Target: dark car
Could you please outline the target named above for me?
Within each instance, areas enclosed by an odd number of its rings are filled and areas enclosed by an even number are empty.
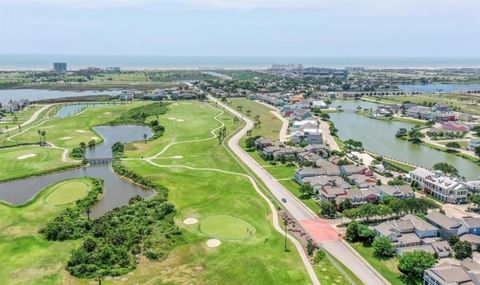
[[[286,198],[282,198],[282,202],[286,203],[287,202]]]

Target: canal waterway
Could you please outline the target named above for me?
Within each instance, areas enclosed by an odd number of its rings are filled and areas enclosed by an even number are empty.
[[[442,92],[446,93],[455,92],[460,92],[473,91],[480,90],[480,83],[460,84],[456,84],[434,83],[429,84],[405,84],[399,85],[399,89],[406,92],[420,92],[425,93]]]
[[[470,180],[479,179],[480,173],[480,166],[468,160],[450,153],[443,152],[425,146],[413,144],[409,142],[395,137],[395,132],[400,128],[410,129],[416,124],[405,122],[390,121],[374,119],[352,112],[341,112],[337,113],[330,113],[331,120],[335,125],[338,130],[339,137],[344,140],[349,139],[354,139],[363,143],[364,148],[375,153],[431,169],[435,163],[442,162],[446,162],[452,164],[459,170],[460,174]],[[359,106],[363,109],[376,109],[378,105],[374,103],[355,100],[336,100],[332,103],[332,107],[340,106],[344,109],[355,110]]]
[[[113,209],[127,204],[130,199],[135,196],[150,197],[154,195],[154,191],[148,190],[129,182],[116,174],[109,163],[104,163],[100,164],[95,164],[76,169],[39,176],[0,183],[0,199],[8,203],[16,205],[24,204],[35,197],[40,191],[53,184],[66,179],[82,177],[90,177],[99,178],[104,181],[104,190],[103,195],[99,202],[92,207],[91,217],[98,217]],[[93,128],[105,139],[104,143],[88,150],[87,155],[87,159],[104,158],[109,158],[112,156],[111,151],[111,146],[118,141],[125,143],[142,140],[144,139],[144,133],[150,138],[153,134],[149,127],[142,126],[101,126]]]
[[[54,99],[70,97],[86,96],[103,95],[110,95],[112,96],[120,94],[122,92],[120,90],[98,91],[97,90],[79,91],[61,91],[57,90],[37,89],[5,89],[0,91],[0,103],[6,103],[11,100],[16,101],[24,99],[28,99],[30,101],[36,101],[48,99]]]

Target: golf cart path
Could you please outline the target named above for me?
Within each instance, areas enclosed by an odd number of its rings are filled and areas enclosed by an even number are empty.
[[[295,246],[299,254],[313,284],[316,285],[320,285],[318,278],[302,246],[298,240],[284,231],[280,225],[278,213],[275,207],[268,197],[260,190],[254,178],[246,174],[229,171],[213,168],[199,168],[177,164],[175,165],[163,165],[152,161],[162,155],[167,149],[173,145],[183,143],[192,143],[206,141],[214,139],[218,136],[215,131],[225,126],[224,123],[217,118],[225,113],[222,109],[221,112],[212,118],[221,124],[220,126],[215,128],[211,131],[212,137],[205,139],[173,142],[167,145],[158,153],[151,157],[140,159],[145,161],[156,167],[163,168],[182,168],[194,171],[211,171],[240,176],[247,178],[261,198],[265,200],[269,207],[272,213],[272,219],[273,225],[276,231],[283,235],[287,234],[287,237]],[[140,160],[137,158],[128,158],[124,160]]]

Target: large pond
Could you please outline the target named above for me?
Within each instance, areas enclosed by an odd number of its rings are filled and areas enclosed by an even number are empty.
[[[400,128],[405,128],[410,129],[415,125],[411,123],[379,120],[350,112],[342,112],[340,113],[331,113],[330,116],[336,127],[339,131],[338,133],[339,137],[345,140],[350,139],[361,141],[366,149],[382,155],[425,167],[430,168],[436,163],[441,162],[447,162],[454,165],[459,171],[461,175],[469,179],[478,179],[480,175],[480,167],[468,160],[455,155],[435,150],[425,146],[416,145],[401,139],[395,137],[395,132]],[[378,105],[374,103],[350,100],[337,100],[332,103],[332,107],[341,106],[345,109],[355,109],[359,106],[365,109],[376,108]]]
[[[68,97],[88,96],[93,95],[117,95],[121,93],[121,90],[98,91],[94,90],[82,91],[64,91],[41,89],[5,89],[0,91],[0,103],[6,103],[11,100],[16,100],[27,99],[31,101],[35,101],[47,99],[54,99]]]
[[[443,92],[447,93],[454,92],[462,92],[480,90],[480,83],[464,84],[451,84],[435,83],[430,84],[407,84],[399,85],[399,89],[406,92],[421,92],[425,93],[436,92]]]
[[[0,200],[16,205],[24,204],[33,198],[42,190],[46,187],[52,184],[66,179],[82,177],[90,177],[99,178],[104,180],[104,190],[102,198],[97,204],[92,207],[91,217],[98,217],[114,208],[126,205],[131,198],[138,195],[144,197],[150,197],[155,194],[154,191],[147,190],[128,181],[115,174],[110,164],[93,164],[93,165],[71,170],[6,182],[0,184]],[[94,129],[106,140],[104,144],[96,146],[93,150],[88,151],[87,156],[88,159],[111,157],[111,147],[115,142],[120,141],[126,143],[144,139],[144,134],[151,138],[152,132],[148,127],[142,126],[101,126]]]
[[[87,105],[83,104],[75,104],[73,105],[66,105],[59,109],[57,113],[56,112],[55,117],[59,117],[62,118],[72,116],[77,114],[84,110],[84,109],[88,107]]]

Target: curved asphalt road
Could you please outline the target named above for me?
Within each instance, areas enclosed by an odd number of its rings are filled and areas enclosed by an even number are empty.
[[[319,218],[296,197],[292,194],[266,171],[239,146],[239,141],[245,136],[247,131],[253,128],[253,121],[211,96],[208,96],[210,100],[214,101],[234,115],[242,119],[246,122],[246,126],[232,137],[228,142],[228,146],[262,181],[269,189],[272,194],[280,203],[284,197],[287,201],[283,204],[287,211],[294,217],[310,236],[315,241],[347,267],[367,285],[384,285],[389,283],[377,272],[346,243],[340,239],[336,230],[326,221]]]

